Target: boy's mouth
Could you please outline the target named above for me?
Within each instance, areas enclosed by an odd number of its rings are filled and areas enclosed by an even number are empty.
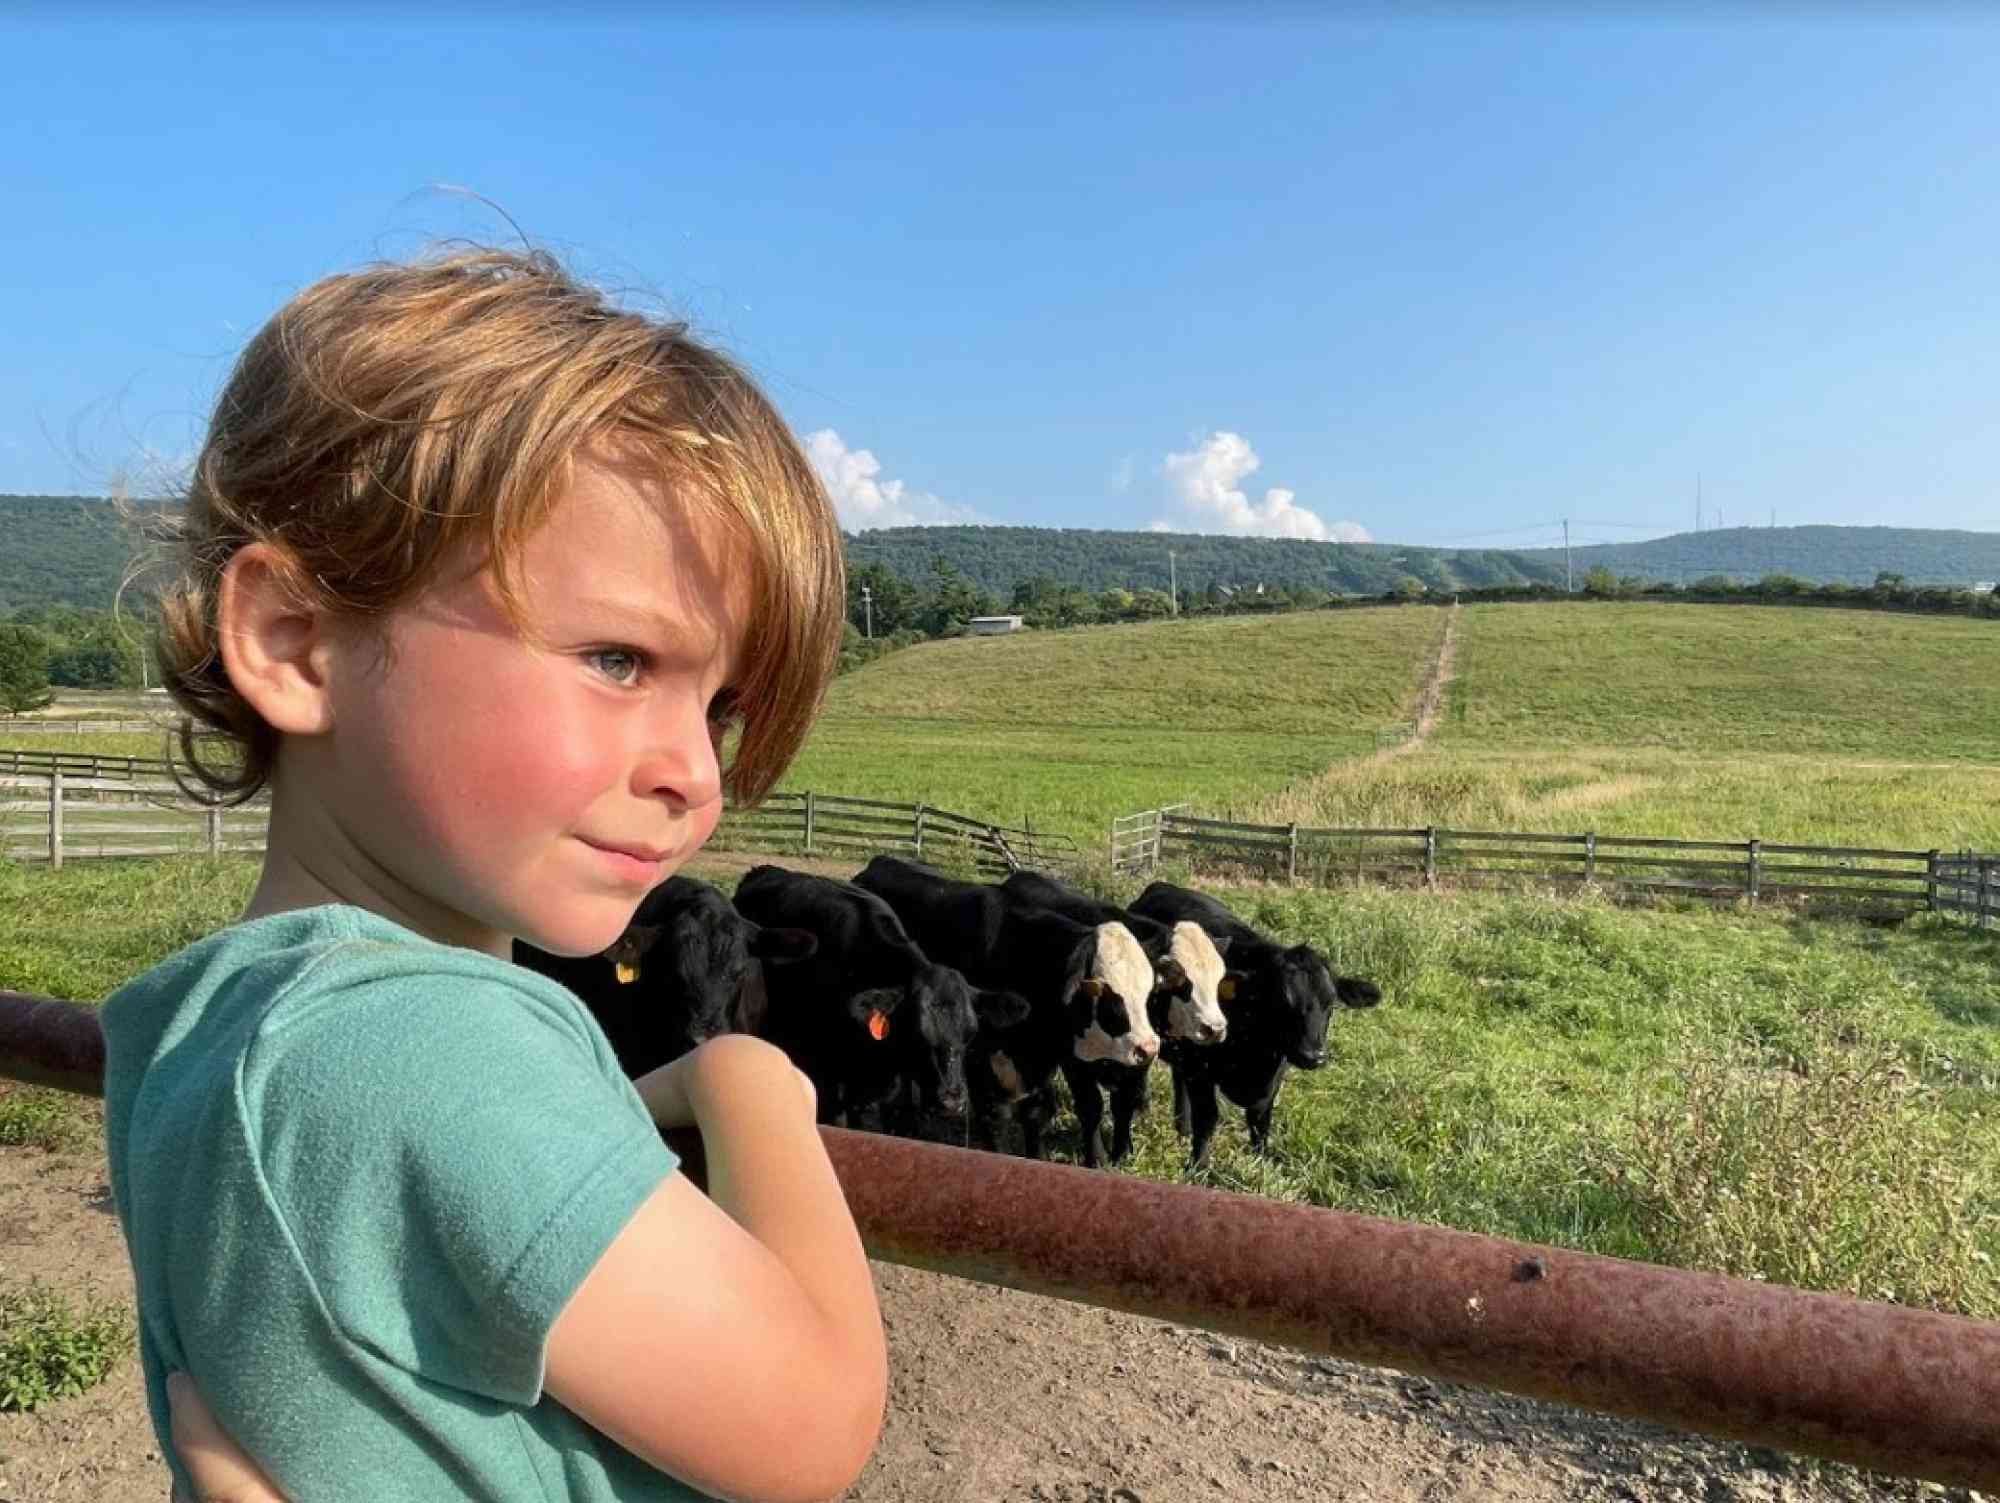
[[[664,849],[645,845],[599,841],[584,837],[583,843],[608,858],[608,862],[624,876],[657,880],[662,866],[671,859],[672,853]]]

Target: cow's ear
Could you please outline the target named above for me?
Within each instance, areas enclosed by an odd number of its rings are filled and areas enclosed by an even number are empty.
[[[1233,1001],[1238,994],[1243,973],[1229,972],[1224,975],[1217,988],[1218,999],[1222,1001]]]
[[[1214,948],[1219,955],[1227,955],[1233,942],[1233,937],[1225,935],[1221,936],[1210,935],[1210,939]]]
[[[630,925],[600,954],[613,965],[623,963],[635,963],[648,953],[663,932],[662,926],[635,923]]]
[[[818,938],[812,931],[798,928],[773,927],[760,929],[748,944],[748,953],[754,958],[780,964],[799,962],[810,958],[817,952]]]
[[[859,993],[850,1000],[848,1005],[851,1014],[873,1039],[880,1041],[890,1036],[900,996],[893,991],[876,990]]]
[[[1341,976],[1336,978],[1336,994],[1343,1005],[1350,1008],[1367,1008],[1379,1005],[1381,998],[1380,988],[1374,983],[1364,979]]]
[[[1007,1029],[1019,1026],[1027,1020],[1031,1006],[1021,994],[1002,990],[983,990],[975,994],[974,1003],[975,1013],[981,1024],[998,1029]]]

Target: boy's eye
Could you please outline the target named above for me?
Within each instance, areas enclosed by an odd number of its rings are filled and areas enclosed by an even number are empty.
[[[737,723],[741,717],[740,699],[734,689],[724,689],[715,696],[708,709],[708,720],[712,727],[727,728]]]
[[[643,655],[630,649],[609,648],[595,650],[588,654],[588,661],[607,677],[620,684],[627,684],[635,682],[644,666]]]

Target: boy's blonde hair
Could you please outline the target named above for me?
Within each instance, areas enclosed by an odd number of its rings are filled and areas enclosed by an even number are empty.
[[[617,308],[545,254],[478,249],[336,275],[309,286],[279,310],[244,349],[217,403],[174,537],[177,574],[163,590],[159,651],[166,685],[185,714],[177,741],[188,771],[223,802],[251,798],[270,778],[279,737],[232,687],[217,650],[217,592],[224,567],[250,541],[275,545],[300,600],[354,619],[382,615],[424,590],[463,543],[486,551],[503,606],[520,625],[519,550],[562,494],[577,456],[596,444],[656,466],[668,496],[699,508],[741,536],[752,564],[750,625],[734,690],[741,731],[723,778],[728,794],[752,804],[773,786],[803,742],[836,660],[844,612],[843,544],[833,510],[809,462],[770,402],[731,360],[691,338],[685,326]],[[230,752],[213,759],[199,749],[219,740]]]

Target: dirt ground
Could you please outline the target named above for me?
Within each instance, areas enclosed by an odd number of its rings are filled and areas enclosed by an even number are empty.
[[[1713,1503],[1875,1498],[1975,1500],[1979,1494],[1863,1475],[1573,1411],[1211,1335],[1202,1332],[880,1264],[875,1266],[892,1356],[892,1399],[883,1440],[848,1503],[1195,1503],[1195,1499],[1303,1503],[1321,1500],[1620,1500],[1624,1503]],[[29,1415],[0,1414],[0,1503],[161,1503],[167,1480],[146,1413],[135,1357],[126,1359],[100,1388]],[[72,1297],[130,1298],[129,1274],[99,1150],[0,1149],[0,1278],[38,1278]]]

